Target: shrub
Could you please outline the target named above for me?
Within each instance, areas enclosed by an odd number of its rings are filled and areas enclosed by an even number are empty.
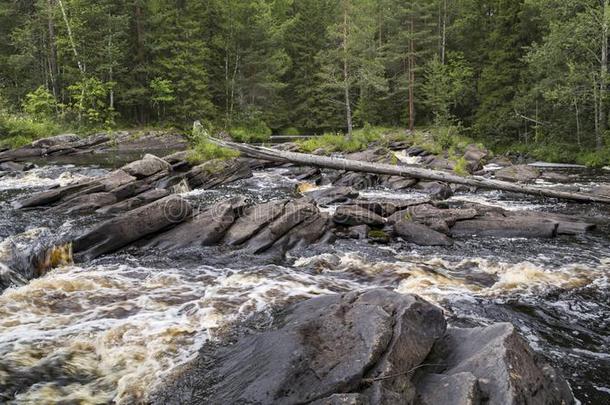
[[[301,133],[298,128],[292,127],[290,127],[282,131],[282,134],[288,136],[296,136],[301,135]]]
[[[213,143],[209,140],[209,133],[207,127],[201,124],[194,127],[190,137],[192,145],[192,147],[189,151],[187,159],[191,164],[201,164],[201,163],[216,159],[224,160],[234,158],[239,156],[239,153],[233,150],[221,147]]]
[[[43,86],[40,86],[34,91],[27,94],[23,103],[23,110],[30,116],[39,119],[48,119],[54,115],[58,106],[57,102],[53,95]]]
[[[53,122],[47,119],[43,120],[35,120],[29,117],[4,114],[0,114],[0,146],[3,147],[17,148],[28,144],[37,139],[52,136],[61,132],[60,126]]]
[[[229,132],[232,138],[236,141],[246,143],[261,143],[268,142],[272,134],[272,131],[263,120],[259,119],[251,118],[244,121],[242,125],[231,129]]]

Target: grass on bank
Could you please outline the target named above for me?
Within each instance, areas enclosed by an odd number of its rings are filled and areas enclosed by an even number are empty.
[[[50,120],[36,120],[27,116],[0,114],[0,148],[18,148],[29,144],[35,140],[55,135],[61,133],[63,128],[58,124]]]
[[[533,143],[531,144],[514,144],[507,146],[502,146],[497,148],[498,152],[502,154],[516,153],[529,156],[536,160],[555,163],[559,163],[578,164],[593,168],[599,168],[610,165],[610,146],[599,151],[591,150],[581,150],[576,145],[570,144],[539,144]]]

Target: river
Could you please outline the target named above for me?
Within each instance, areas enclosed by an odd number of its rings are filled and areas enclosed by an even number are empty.
[[[24,285],[8,289],[0,295],[0,402],[15,404],[73,404],[138,403],[171,372],[194,357],[199,347],[209,339],[221,339],[227,328],[256,314],[270,320],[274,309],[305,297],[382,286],[406,293],[417,293],[443,307],[453,325],[482,325],[500,321],[512,321],[531,345],[566,376],[577,398],[584,404],[610,403],[610,222],[603,220],[596,233],[545,240],[470,238],[447,248],[424,248],[402,243],[383,245],[354,240],[339,240],[333,247],[313,246],[284,257],[268,256],[256,257],[218,247],[181,252],[170,256],[161,252],[133,248],[86,264],[64,266]],[[84,163],[55,162],[15,177],[0,177],[0,243],[17,234],[47,228],[54,233],[67,233],[90,225],[103,218],[94,215],[65,217],[35,211],[23,212],[12,209],[9,202],[54,184],[103,175],[111,168]],[[206,205],[229,196],[245,194],[255,201],[266,201],[292,195],[296,182],[285,176],[281,168],[255,172],[255,177],[213,190],[188,192],[183,195],[195,204]],[[610,219],[608,207],[562,203],[495,192],[457,194],[451,201],[456,204],[466,200],[513,209],[541,210]],[[571,169],[578,177],[577,182],[588,185],[610,183],[610,173]],[[369,188],[364,194],[411,198],[419,195]]]

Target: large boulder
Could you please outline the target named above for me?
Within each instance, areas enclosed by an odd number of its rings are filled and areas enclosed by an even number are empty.
[[[397,235],[407,242],[413,243],[422,246],[452,246],[454,241],[444,234],[428,227],[408,220],[402,220],[394,223],[394,230]]]
[[[171,165],[166,161],[158,157],[151,154],[146,154],[143,159],[132,162],[122,167],[122,170],[130,175],[140,179],[148,177],[163,171],[171,171]]]
[[[445,334],[445,321],[441,309],[415,296],[398,294],[385,290],[372,290],[366,292],[318,297],[289,307],[280,317],[273,329],[260,334],[243,337],[234,345],[221,349],[208,358],[200,357],[194,364],[175,377],[174,381],[154,395],[151,402],[157,404],[244,404],[288,404],[316,402],[320,404],[349,403],[410,403],[416,394],[409,371],[423,362],[436,340]],[[364,385],[367,390],[358,394]],[[397,374],[395,378],[382,378]],[[363,380],[370,381],[363,385]]]
[[[487,404],[530,405],[574,404],[575,401],[568,385],[562,377],[536,354],[532,350],[511,324],[502,323],[484,327],[467,329],[450,328],[444,338],[437,343],[428,361],[434,364],[443,364],[441,376],[426,377],[418,387],[422,396],[422,404],[428,405],[430,397],[435,399],[434,405],[445,405],[479,403],[472,401],[472,392],[475,388],[474,379],[481,398]],[[456,396],[448,398],[446,394],[454,390]]]
[[[495,177],[501,180],[515,182],[531,182],[537,179],[541,176],[541,172],[537,168],[527,165],[515,165],[503,168],[495,172]]]
[[[127,245],[145,237],[173,227],[182,222],[192,214],[192,208],[186,200],[177,196],[171,196],[126,213],[101,224],[85,233],[74,241],[73,246],[76,261],[88,261],[105,254],[114,252]]]

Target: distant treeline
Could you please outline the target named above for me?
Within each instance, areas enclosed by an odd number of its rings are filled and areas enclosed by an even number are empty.
[[[608,37],[610,6],[604,0],[111,0],[24,0],[0,2],[0,96],[17,113],[45,116],[91,125],[171,123],[184,126],[199,118],[225,128],[241,127],[282,132],[346,130],[366,124],[410,127],[426,125],[459,126],[473,137],[495,144],[532,143],[554,145],[562,144],[585,150],[604,148],[608,122]]]

